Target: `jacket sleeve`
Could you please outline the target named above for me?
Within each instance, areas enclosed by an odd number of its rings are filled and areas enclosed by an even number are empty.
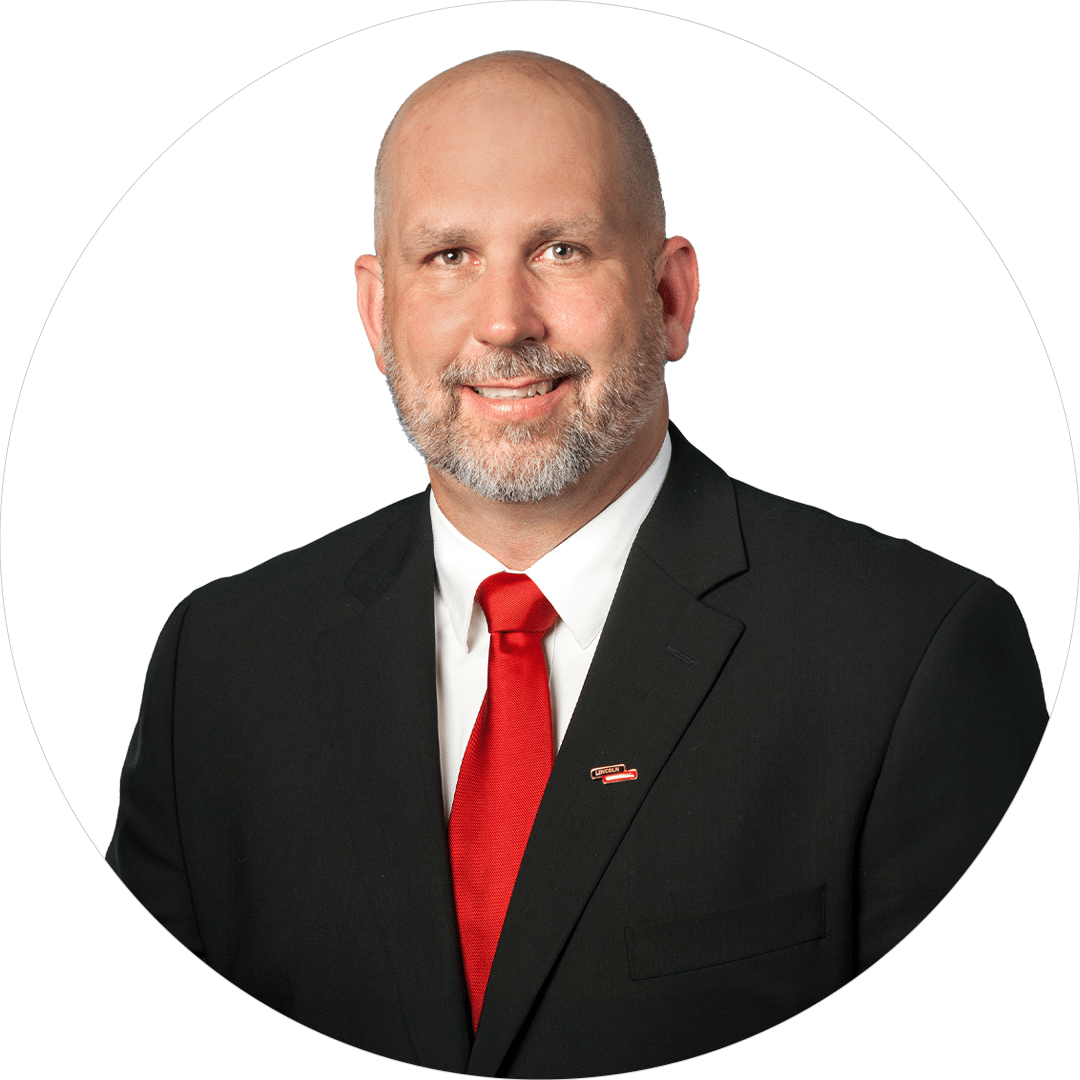
[[[988,579],[980,578],[965,591],[940,623],[915,672],[900,709],[867,812],[857,855],[856,970],[864,970],[902,939],[935,907],[971,864],[1003,816],[1030,765],[1048,718],[1040,678],[1024,622],[1011,596]]]
[[[187,873],[179,824],[173,765],[173,706],[177,656],[188,604],[187,600],[174,611],[161,632],[148,669],[139,717],[121,774],[119,810],[113,837],[106,853],[107,861],[139,901],[188,948],[201,956],[203,947],[196,921]]]

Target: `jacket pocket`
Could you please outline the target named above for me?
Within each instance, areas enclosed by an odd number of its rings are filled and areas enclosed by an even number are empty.
[[[826,935],[825,889],[824,885],[778,898],[737,906],[709,914],[625,929],[631,980],[647,979],[741,960],[822,938]]]

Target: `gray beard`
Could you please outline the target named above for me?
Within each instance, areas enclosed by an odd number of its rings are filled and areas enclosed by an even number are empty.
[[[411,382],[397,364],[390,335],[384,326],[381,346],[388,384],[402,429],[429,466],[445,472],[482,497],[505,503],[532,503],[555,496],[581,479],[590,468],[613,457],[629,444],[651,414],[662,393],[666,343],[659,319],[645,319],[636,351],[609,374],[594,402],[587,402],[585,391],[594,374],[588,362],[575,354],[558,353],[541,344],[525,343],[511,349],[491,349],[468,361],[455,362],[442,372],[434,394]],[[528,376],[540,379],[574,378],[574,399],[568,417],[561,421],[506,424],[497,429],[491,441],[482,443],[458,421],[460,395],[465,387],[496,379],[514,379]],[[444,400],[443,408],[431,403]]]

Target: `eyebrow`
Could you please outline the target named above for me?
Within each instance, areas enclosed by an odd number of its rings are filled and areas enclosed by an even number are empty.
[[[447,250],[479,246],[479,234],[472,230],[424,223],[410,232],[408,239],[409,247],[426,251]],[[530,226],[526,223],[525,232],[538,242],[563,238],[594,236],[603,230],[603,220],[595,216],[587,214],[572,218],[542,221]]]
[[[546,221],[537,225],[533,231],[538,240],[550,240],[567,237],[595,235],[602,231],[604,222],[600,219],[592,215],[583,215],[579,217],[561,220]]]
[[[462,247],[471,247],[476,245],[476,235],[468,230],[429,225],[421,225],[409,235],[409,246],[419,249],[427,250],[447,250]]]

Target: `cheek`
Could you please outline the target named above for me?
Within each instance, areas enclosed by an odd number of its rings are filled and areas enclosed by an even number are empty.
[[[599,293],[584,292],[563,298],[552,326],[553,345],[579,353],[594,367],[603,367],[607,357],[619,355],[636,345],[640,317],[625,290]]]
[[[404,298],[391,312],[388,308],[387,319],[399,361],[404,362],[407,356],[411,367],[424,369],[425,374],[439,369],[459,355],[468,337],[468,328],[462,313],[451,305],[440,304],[428,298]]]

